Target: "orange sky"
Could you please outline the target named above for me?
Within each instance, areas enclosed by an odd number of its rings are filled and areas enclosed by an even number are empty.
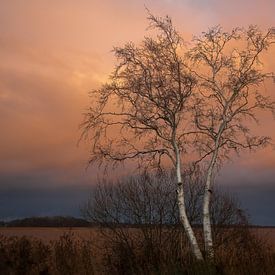
[[[87,92],[97,87],[106,79],[114,64],[111,52],[112,46],[121,45],[128,41],[140,41],[148,32],[144,4],[156,15],[163,16],[167,14],[171,16],[177,29],[186,37],[199,33],[214,25],[220,24],[226,28],[256,24],[263,28],[275,26],[275,1],[271,0],[244,1],[236,0],[225,1],[211,0],[152,0],[136,1],[60,0],[2,0],[0,6],[0,121],[1,128],[0,143],[0,173],[6,177],[10,174],[25,175],[37,174],[51,178],[47,183],[54,185],[68,182],[75,185],[80,178],[82,182],[89,182],[96,175],[95,168],[85,172],[85,164],[88,158],[87,148],[83,143],[80,147],[76,146],[79,135],[78,126],[81,121],[81,114],[88,102]],[[270,148],[250,156],[245,155],[238,162],[244,167],[255,167],[275,170],[275,161],[274,152]],[[265,122],[259,130],[275,138],[275,125],[270,116],[265,116]],[[267,63],[268,69],[275,71],[275,50],[273,49]],[[274,86],[269,83],[266,88],[274,90]],[[12,180],[15,185],[20,185],[20,181]]]

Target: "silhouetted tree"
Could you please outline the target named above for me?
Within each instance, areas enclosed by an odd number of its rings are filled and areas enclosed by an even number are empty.
[[[198,133],[196,141],[196,148],[200,151],[202,159],[207,157],[207,164],[203,211],[203,223],[205,243],[205,248],[210,259],[214,256],[210,217],[210,198],[212,193],[213,177],[214,172],[218,165],[234,151],[238,153],[243,149],[253,150],[265,146],[269,143],[270,138],[265,136],[257,136],[252,134],[249,129],[251,120],[258,122],[258,110],[275,111],[275,102],[265,94],[264,86],[259,86],[268,78],[275,77],[272,73],[264,72],[260,57],[275,41],[274,29],[270,29],[266,32],[262,32],[256,26],[250,26],[247,30],[235,28],[230,32],[223,31],[221,27],[215,27],[194,39],[194,46],[189,52],[189,56],[192,61],[192,71],[197,79],[196,105],[194,103],[194,127],[198,129]]]
[[[175,169],[177,185],[179,216],[191,244],[194,256],[201,261],[203,258],[194,233],[192,229],[186,213],[183,182],[181,176],[181,160],[186,150],[185,138],[189,134],[188,123],[188,117],[190,106],[189,98],[196,83],[194,79],[186,68],[184,58],[180,53],[183,49],[183,42],[181,37],[174,28],[170,18],[157,18],[149,14],[150,27],[157,29],[158,33],[155,38],[146,37],[139,47],[130,42],[123,47],[113,48],[118,61],[113,73],[110,77],[110,82],[99,89],[91,93],[92,103],[88,111],[85,115],[85,119],[82,125],[83,137],[88,139],[92,145],[90,163],[102,163],[103,161],[115,164],[131,159],[138,160],[139,165],[146,169],[159,168],[165,159],[170,161]]]

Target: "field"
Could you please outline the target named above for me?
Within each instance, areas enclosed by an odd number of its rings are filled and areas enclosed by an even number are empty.
[[[94,228],[76,227],[72,228],[54,227],[15,227],[7,228],[9,227],[5,228],[0,228],[0,234],[1,234],[7,237],[15,236],[20,237],[24,236],[33,238],[37,238],[43,241],[55,241],[59,239],[64,233],[72,233],[77,237],[81,238],[82,239],[95,239],[97,234],[98,229]]]
[[[56,241],[65,233],[73,233],[75,237],[82,239],[87,240],[97,241],[98,237],[98,233],[99,229],[95,228],[79,227],[70,228],[66,227],[2,227],[0,230],[0,235],[3,235],[7,237],[15,236],[20,237],[24,236],[32,238],[37,238],[44,242]],[[251,228],[251,232],[262,238],[270,245],[275,249],[275,227],[255,227]]]
[[[62,234],[70,232],[73,233],[75,237],[82,239],[89,240],[96,240],[98,235],[98,229],[96,228],[75,227],[73,228],[37,227],[2,227],[0,230],[0,235],[3,235],[7,237],[14,236],[20,237],[24,236],[39,239],[46,242],[58,240]],[[275,250],[275,227],[254,227],[256,228],[251,228],[251,232],[262,238],[268,242]]]

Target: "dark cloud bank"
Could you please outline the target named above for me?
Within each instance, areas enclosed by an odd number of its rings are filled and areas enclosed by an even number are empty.
[[[96,180],[89,180],[87,175],[82,175],[82,177],[68,178],[69,182],[53,182],[61,179],[50,175],[43,175],[43,180],[40,173],[35,175],[22,174],[6,174],[2,173],[0,176],[0,220],[8,220],[25,217],[36,216],[41,216],[68,215],[77,217],[81,215],[80,210],[81,205],[85,202],[93,191],[93,185]],[[233,194],[239,198],[242,207],[249,213],[251,223],[259,225],[275,225],[275,217],[274,213],[275,205],[275,170],[255,171],[251,169],[241,169],[237,170],[232,167],[228,167],[218,176],[217,181],[221,188]]]

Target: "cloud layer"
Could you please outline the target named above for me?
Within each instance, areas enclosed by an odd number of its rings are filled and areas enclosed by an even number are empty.
[[[220,24],[228,28],[257,24],[264,28],[275,25],[274,11],[275,7],[274,1],[247,1],[187,0],[183,1],[175,0],[148,0],[144,2],[120,0],[116,1],[83,0],[77,1],[68,0],[46,1],[28,0],[30,1],[17,0],[11,1],[5,0],[1,2],[0,17],[0,119],[1,130],[0,141],[0,190],[14,190],[36,186],[36,189],[57,186],[64,188],[68,185],[88,185],[97,179],[97,168],[84,172],[89,149],[86,145],[76,146],[79,135],[78,126],[81,121],[81,114],[88,103],[87,92],[99,86],[106,79],[115,61],[111,52],[112,46],[121,45],[128,41],[140,41],[148,32],[144,5],[155,14],[163,16],[169,14],[179,30],[188,38],[205,30],[209,27]],[[274,151],[268,149],[253,155],[246,155],[238,161],[234,171],[253,168],[252,173],[259,171],[271,171],[275,169]],[[266,133],[275,138],[274,122],[270,116],[262,117],[265,123],[257,131]],[[268,70],[275,70],[275,60],[268,59],[266,65]],[[8,202],[7,193],[0,193],[0,200],[8,207]],[[262,183],[269,186],[275,183],[269,178]],[[271,89],[271,84],[267,84],[266,89]],[[14,209],[14,217],[18,213]],[[274,48],[271,54],[275,54]]]

